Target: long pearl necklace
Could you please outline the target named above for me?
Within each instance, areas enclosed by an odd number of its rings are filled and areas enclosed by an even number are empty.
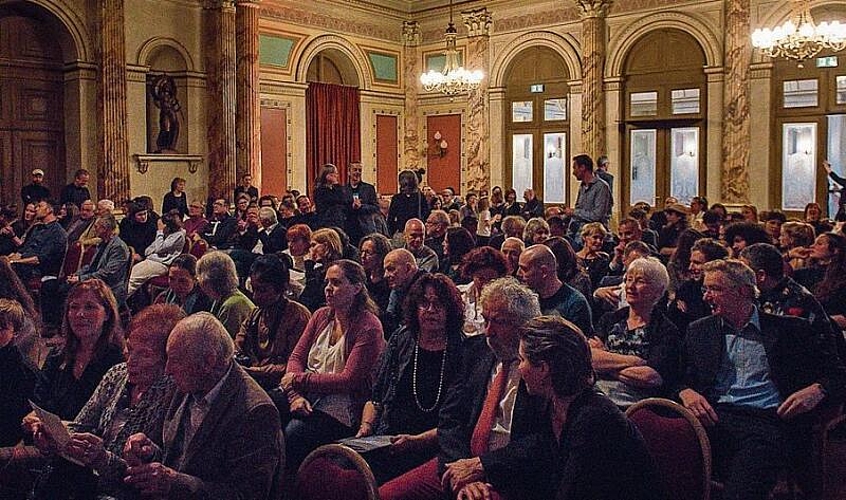
[[[432,406],[428,408],[426,408],[422,405],[418,396],[417,382],[418,374],[418,360],[419,342],[416,341],[414,351],[413,376],[412,382],[414,399],[419,410],[425,413],[429,413],[436,409],[438,406],[442,391],[445,371],[445,366],[447,351],[447,344],[445,343],[443,352],[438,386],[436,398]]]

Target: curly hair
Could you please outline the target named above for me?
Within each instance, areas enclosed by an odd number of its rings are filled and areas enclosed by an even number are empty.
[[[445,275],[439,273],[435,274],[424,274],[414,282],[405,299],[403,313],[404,324],[415,334],[419,333],[420,327],[418,319],[418,308],[424,301],[427,288],[433,288],[438,299],[443,303],[446,313],[445,329],[447,336],[454,335],[461,335],[464,319],[464,303],[461,293],[452,281]]]
[[[467,279],[472,279],[473,274],[483,269],[492,269],[501,277],[508,274],[508,263],[504,255],[500,251],[488,246],[476,248],[464,256],[462,260],[461,271],[462,276]]]

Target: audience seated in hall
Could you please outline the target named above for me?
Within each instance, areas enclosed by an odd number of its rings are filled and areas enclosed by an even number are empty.
[[[27,319],[23,307],[16,301],[6,298],[0,298],[0,375],[0,443],[0,447],[14,446],[20,442],[24,435],[20,420],[30,411],[29,401],[32,397],[37,375],[37,369],[21,351],[17,343],[18,332],[23,331]]]
[[[426,237],[426,229],[424,224],[420,219],[412,218],[407,221],[403,232],[404,248],[414,255],[418,268],[426,272],[436,272],[439,268],[439,258],[435,251],[424,244]]]
[[[182,227],[182,216],[176,211],[165,213],[157,222],[157,230],[155,239],[144,251],[144,260],[133,265],[130,274],[127,295],[131,296],[136,291],[147,281],[157,276],[167,275],[168,265],[182,253],[185,246],[186,234]]]
[[[155,303],[172,304],[180,306],[187,315],[211,309],[212,302],[199,286],[196,279],[196,272],[197,258],[190,254],[182,254],[174,259],[168,267],[168,287],[155,299]]]
[[[25,282],[35,279],[45,280],[54,279],[59,275],[65,253],[67,249],[67,236],[55,215],[55,206],[47,200],[40,200],[35,207],[35,222],[26,234],[26,238],[16,252],[9,255],[9,259],[19,277]]]
[[[226,254],[220,251],[214,251],[206,254],[197,261],[197,280],[201,289],[212,301],[209,311],[224,327],[230,336],[234,339],[244,321],[248,318],[255,306],[253,302],[237,287],[239,283],[234,261]]]

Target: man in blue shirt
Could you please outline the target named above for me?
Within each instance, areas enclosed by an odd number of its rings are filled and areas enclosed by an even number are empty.
[[[67,234],[60,224],[55,214],[56,207],[52,203],[42,199],[36,205],[35,224],[18,252],[10,255],[9,259],[18,275],[24,282],[34,278],[49,279],[59,275],[67,248]]]
[[[608,185],[595,174],[593,162],[589,155],[582,154],[574,157],[572,163],[572,175],[581,182],[575,208],[566,207],[564,211],[565,215],[571,217],[569,228],[570,235],[577,244],[581,246],[581,227],[588,223],[599,222],[608,228],[613,202],[611,191]]]
[[[690,324],[683,346],[684,372],[677,392],[679,400],[706,426],[714,454],[716,474],[725,482],[724,499],[766,499],[795,444],[807,443],[811,438],[813,412],[822,402],[835,403],[841,400],[844,386],[844,367],[833,351],[820,340],[805,319],[777,316],[760,311],[755,303],[758,293],[754,271],[740,261],[720,259],[703,266],[705,298],[712,308],[714,314]]]

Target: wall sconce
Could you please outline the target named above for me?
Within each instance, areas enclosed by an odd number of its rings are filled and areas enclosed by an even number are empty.
[[[448,148],[448,142],[442,136],[441,131],[436,131],[433,136],[434,140],[433,148],[439,157],[442,158],[447,154]]]

